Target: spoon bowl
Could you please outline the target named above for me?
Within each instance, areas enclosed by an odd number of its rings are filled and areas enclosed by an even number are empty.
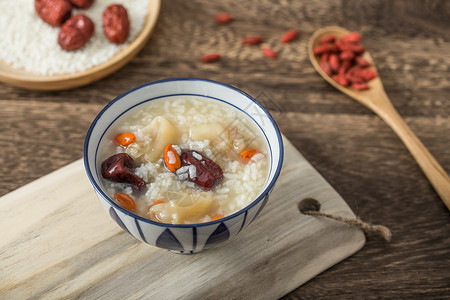
[[[449,210],[450,210],[450,178],[446,172],[407,125],[392,104],[385,91],[380,77],[378,76],[368,82],[370,89],[361,91],[355,90],[350,87],[345,87],[339,84],[335,81],[323,71],[319,64],[319,57],[314,54],[314,48],[320,44],[320,39],[324,36],[329,35],[333,35],[337,38],[341,38],[350,32],[342,27],[332,26],[317,30],[311,37],[308,44],[308,55],[313,66],[320,75],[330,84],[340,91],[369,108],[386,122],[401,139],[421,168]],[[376,65],[370,53],[366,50],[362,55],[363,58],[371,63],[370,68],[376,71]]]

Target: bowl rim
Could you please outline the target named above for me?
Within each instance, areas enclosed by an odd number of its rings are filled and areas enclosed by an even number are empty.
[[[83,149],[83,159],[85,170],[89,180],[97,193],[112,206],[127,215],[137,220],[154,225],[162,227],[179,228],[188,228],[208,226],[214,224],[218,224],[231,219],[247,211],[264,199],[273,188],[280,174],[284,158],[284,147],[281,133],[275,121],[268,111],[255,99],[251,96],[243,91],[237,88],[227,84],[213,80],[193,77],[176,77],[157,80],[145,83],[137,86],[119,95],[109,102],[96,116],[92,122],[86,134]],[[167,82],[175,82],[178,81],[197,81],[220,85],[233,90],[243,95],[260,107],[267,116],[275,130],[279,147],[279,159],[276,167],[274,176],[266,188],[248,205],[232,214],[220,219],[202,223],[184,224],[172,224],[153,221],[142,217],[121,207],[111,200],[97,183],[94,178],[90,170],[87,152],[92,132],[98,121],[107,110],[116,102],[137,90],[154,85]]]

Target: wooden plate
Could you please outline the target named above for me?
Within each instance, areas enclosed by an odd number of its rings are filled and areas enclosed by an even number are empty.
[[[103,63],[81,72],[66,74],[50,75],[45,75],[29,72],[24,69],[13,68],[5,62],[0,59],[0,81],[14,86],[32,90],[44,90],[49,91],[69,89],[89,84],[107,76],[121,68],[127,63],[141,50],[148,40],[156,24],[160,9],[161,0],[151,0],[149,4],[147,17],[141,31],[131,43],[125,48],[120,51],[107,61]]]

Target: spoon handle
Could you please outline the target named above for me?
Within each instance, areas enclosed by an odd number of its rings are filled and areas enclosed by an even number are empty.
[[[380,93],[380,98],[379,104],[372,108],[393,130],[400,138],[408,149],[423,171],[449,210],[450,210],[450,178],[442,167],[408,126],[396,110],[385,93]]]

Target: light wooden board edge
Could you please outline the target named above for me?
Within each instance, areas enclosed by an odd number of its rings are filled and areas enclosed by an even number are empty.
[[[301,215],[295,206],[302,198],[313,197],[320,201],[323,211],[347,217],[355,216],[345,202],[285,138],[285,161],[282,173],[268,203],[261,214],[248,228],[226,244],[194,255],[178,255],[139,242],[120,229],[103,210],[96,198],[85,174],[83,163],[79,160],[0,198],[0,226],[6,229],[0,242],[0,298],[11,299],[35,298],[58,299],[62,298],[117,299],[155,298],[174,299],[240,299],[244,298],[273,299],[284,295],[333,265],[353,254],[365,245],[365,236],[361,231],[331,220]]]
[[[89,84],[101,79],[113,73],[121,68],[137,55],[138,52],[145,46],[151,35],[156,24],[159,15],[161,4],[161,0],[150,0],[148,8],[148,14],[142,30],[130,44],[115,55],[109,60],[103,63],[93,67],[85,71],[68,74],[54,75],[49,76],[28,72],[24,69],[20,69],[14,68],[0,59],[0,81],[16,87],[32,90],[51,91],[71,89]]]

